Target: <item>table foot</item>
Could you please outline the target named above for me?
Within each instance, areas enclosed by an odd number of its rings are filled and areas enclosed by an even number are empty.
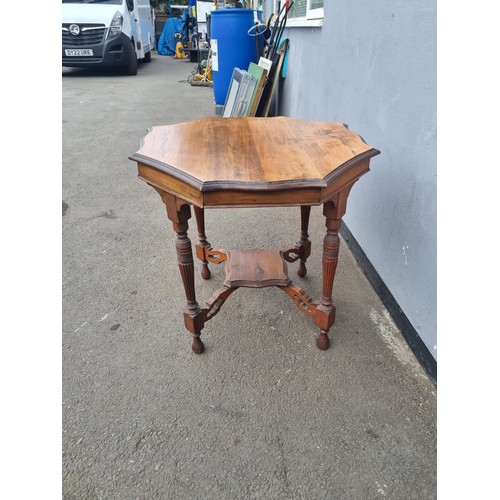
[[[192,351],[196,354],[200,354],[204,352],[204,345],[199,335],[193,337],[192,347]]]
[[[316,342],[317,347],[322,350],[327,350],[330,346],[330,341],[328,335],[328,331],[321,329],[320,334],[317,339]]]
[[[304,261],[300,261],[299,266],[296,273],[299,277],[305,277],[307,273],[307,270]]]
[[[209,280],[211,277],[211,273],[207,263],[203,262],[202,265],[201,273],[201,277],[205,280]]]

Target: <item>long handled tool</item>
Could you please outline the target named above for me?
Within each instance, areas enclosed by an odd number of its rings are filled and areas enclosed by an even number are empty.
[[[293,5],[293,1],[289,3],[287,1],[282,8],[274,26],[275,29],[272,36],[272,44],[270,41],[270,49],[268,57],[269,59],[273,60],[276,54],[278,47],[280,44],[283,33],[286,26],[288,13]],[[283,10],[284,8],[284,15],[281,17]]]
[[[279,45],[281,42],[281,38],[283,34],[284,30],[286,26],[288,13],[291,8],[292,7],[294,2],[293,1],[288,4],[288,2],[285,3],[286,8],[285,13],[280,23],[279,24],[276,36],[276,38],[274,46],[274,50],[271,58],[274,58],[275,55]]]
[[[275,53],[275,51],[274,47],[276,43],[276,34],[280,19],[283,12],[286,8],[286,1],[280,9],[278,5],[278,13],[273,26],[269,40],[268,45],[268,50],[266,53],[266,58],[271,59],[273,59],[270,57],[270,53],[273,49]]]

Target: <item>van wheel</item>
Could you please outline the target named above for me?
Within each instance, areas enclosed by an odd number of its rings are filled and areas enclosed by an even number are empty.
[[[145,54],[144,61],[149,63],[150,62],[152,61],[152,55],[151,51],[150,51]]]
[[[131,46],[131,56],[129,61],[126,67],[126,73],[129,75],[135,75],[137,74],[138,66],[137,56],[135,51],[135,47],[132,41]]]

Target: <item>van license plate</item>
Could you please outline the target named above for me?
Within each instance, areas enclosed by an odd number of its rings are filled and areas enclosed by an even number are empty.
[[[93,52],[92,49],[65,49],[65,52],[66,56],[93,56]]]

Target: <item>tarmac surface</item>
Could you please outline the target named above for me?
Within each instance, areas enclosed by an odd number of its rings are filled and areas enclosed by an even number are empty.
[[[238,289],[202,333],[206,353],[193,355],[190,336],[183,324],[185,301],[176,259],[173,230],[157,192],[137,178],[137,164],[128,159],[151,126],[180,122],[214,114],[213,88],[189,86],[187,79],[197,64],[155,54],[151,63],[141,63],[137,76],[126,76],[117,71],[62,69],[63,161],[63,474],[64,499],[378,499],[436,499],[436,389],[420,366],[342,240],[334,291],[337,319],[330,332],[331,348],[323,352],[314,347],[317,330],[313,321],[298,310],[288,296],[277,289]],[[300,233],[300,211],[296,208],[212,210],[206,212],[207,239],[218,248],[286,248],[297,241]],[[289,275],[313,297],[321,295],[321,249],[325,229],[320,207],[312,207],[310,233],[313,246],[305,279],[295,276],[296,264],[289,264]],[[201,306],[223,282],[223,266],[211,265],[212,280],[199,280],[200,264],[197,260],[197,299]],[[194,244],[198,235],[192,221],[189,235]]]

